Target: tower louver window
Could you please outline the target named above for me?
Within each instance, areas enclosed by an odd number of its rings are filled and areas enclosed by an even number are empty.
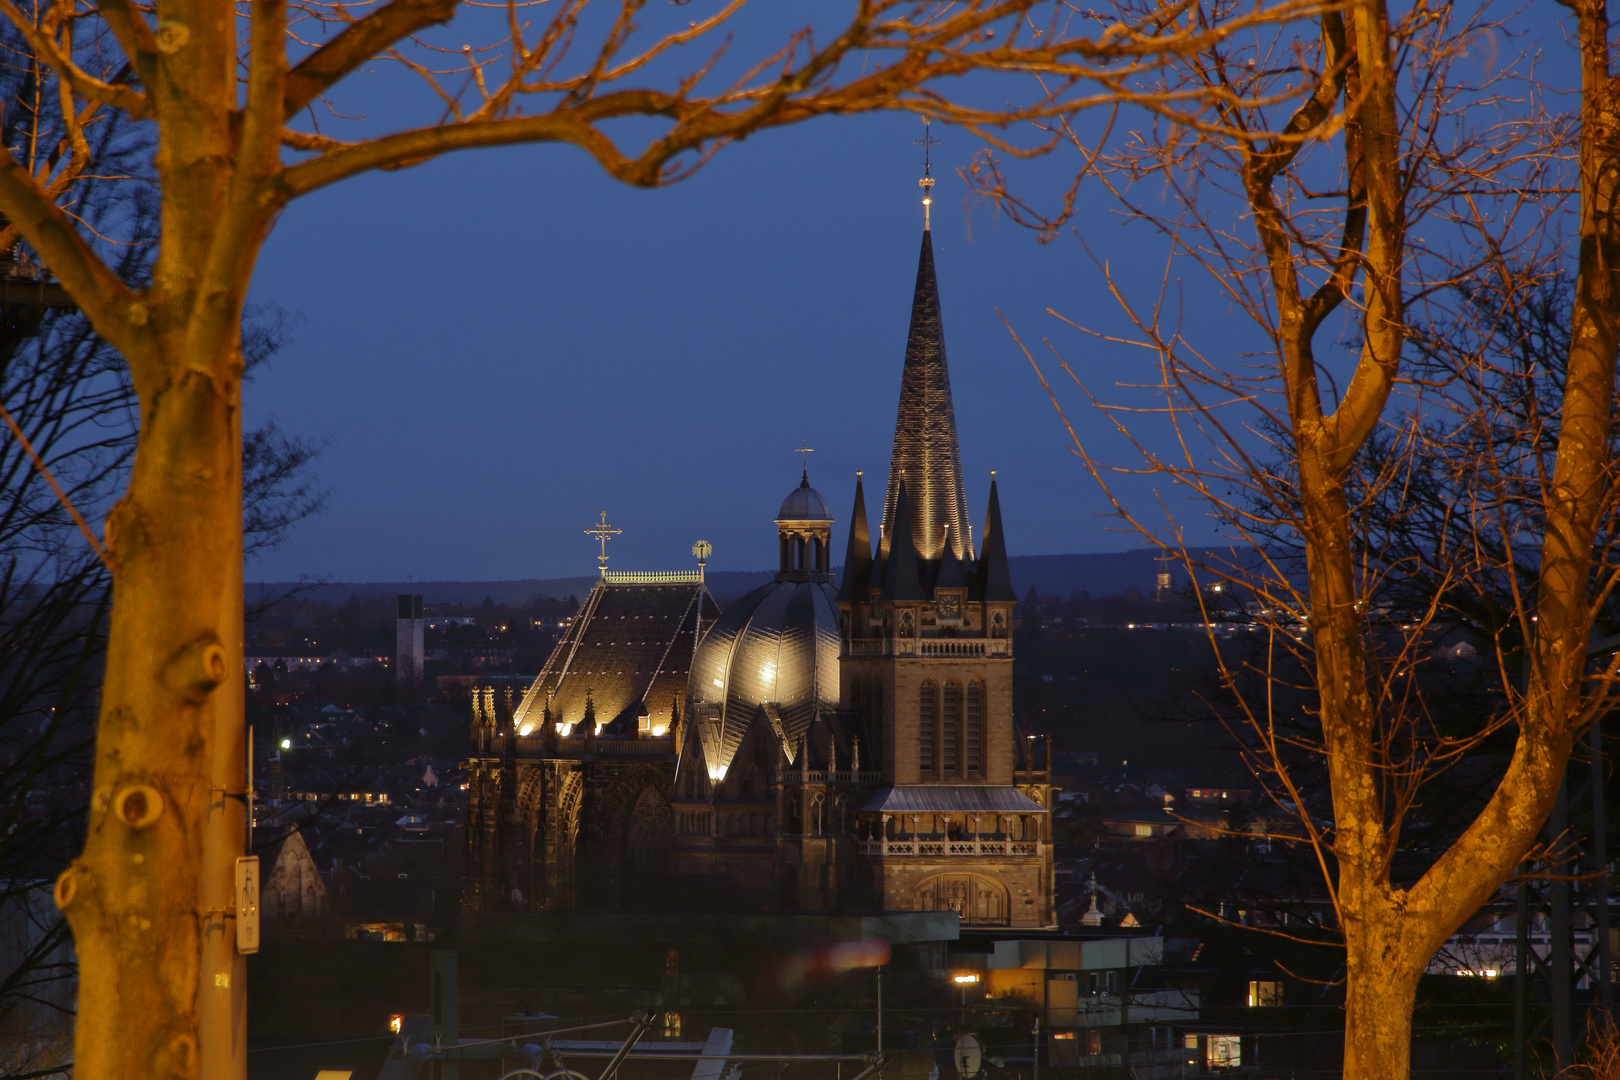
[[[942,717],[943,771],[948,774],[958,772],[959,756],[961,690],[958,684],[953,681],[947,683],[944,688]]]
[[[981,771],[982,717],[983,713],[983,685],[977,681],[968,684],[965,717],[965,766],[968,773],[976,773]]]
[[[935,769],[936,713],[935,686],[931,681],[925,681],[922,685],[919,694],[919,768],[923,774],[933,774]]]

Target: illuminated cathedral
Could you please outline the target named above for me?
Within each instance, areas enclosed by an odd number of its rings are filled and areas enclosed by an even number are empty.
[[[841,576],[832,574],[832,513],[805,473],[775,514],[780,564],[774,580],[720,611],[697,571],[638,573],[605,570],[522,700],[503,702],[486,690],[474,697],[463,910],[956,911],[965,926],[1041,927],[1054,924],[1048,747],[1018,734],[1013,718],[1013,594],[994,475],[977,550],[965,500],[930,231],[924,226],[892,453],[875,546],[858,473]]]

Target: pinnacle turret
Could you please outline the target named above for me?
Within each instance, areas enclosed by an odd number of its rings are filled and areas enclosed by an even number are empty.
[[[841,601],[864,600],[873,564],[872,551],[866,513],[861,473],[857,471],[857,484],[842,579],[837,597]]]
[[[986,515],[983,551],[978,567],[979,599],[988,602],[1014,602],[1017,598],[1011,583],[995,475],[992,470],[989,501]]]
[[[923,590],[920,577],[920,556],[914,544],[907,541],[912,536],[910,502],[906,496],[906,482],[904,477],[899,479],[898,496],[894,535],[897,539],[890,547],[884,570],[881,599],[885,601],[922,601],[928,598]]]

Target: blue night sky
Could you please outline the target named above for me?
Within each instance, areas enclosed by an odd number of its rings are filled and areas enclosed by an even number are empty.
[[[810,478],[836,511],[835,548],[841,554],[856,469],[864,469],[873,513],[886,477],[921,229],[919,120],[899,113],[825,120],[762,134],[725,149],[695,177],[664,190],[633,190],[607,178],[581,151],[547,145],[470,153],[342,184],[299,201],[282,217],[263,254],[253,296],[296,315],[293,340],[246,391],[249,424],[272,417],[289,432],[326,443],[316,468],[331,497],[325,513],[301,525],[286,546],[248,566],[250,581],[312,575],[343,581],[557,577],[592,573],[596,545],[582,533],[602,509],[625,532],[610,545],[615,569],[685,569],[693,540],[710,540],[717,570],[775,566],[774,511],[799,478],[798,445],[810,442]],[[981,145],[969,132],[936,126],[934,236],[961,450],[976,535],[980,535],[991,468],[997,469],[1011,554],[1120,551],[1143,542],[1123,527],[1068,444],[1063,425],[997,313],[998,307],[1040,356],[1046,335],[1094,389],[1127,401],[1117,384],[1154,382],[1158,367],[1149,352],[1100,343],[1046,314],[1047,307],[1108,333],[1127,330],[1095,264],[1072,233],[1046,246],[969,195],[956,173]],[[1078,231],[1137,301],[1151,303],[1160,286],[1165,245],[1144,229],[1122,225],[1107,194],[1092,188],[1077,220]],[[1236,356],[1257,346],[1250,323],[1222,302],[1186,267],[1186,319],[1210,354]],[[1121,478],[1119,491],[1146,513],[1164,496],[1195,544],[1216,539],[1202,509],[1177,498],[1163,479]],[[1071,385],[1061,396],[1083,438],[1104,460],[1130,466],[1132,453]],[[1021,188],[1050,204],[1076,166],[1073,150],[1024,168]],[[1164,429],[1142,418],[1150,442]]]

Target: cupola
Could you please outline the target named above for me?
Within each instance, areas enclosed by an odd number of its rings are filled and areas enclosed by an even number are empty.
[[[832,578],[830,560],[830,537],[833,520],[827,504],[823,497],[809,485],[806,471],[800,485],[789,494],[782,504],[776,519],[779,536],[779,569],[775,580],[831,582]]]

